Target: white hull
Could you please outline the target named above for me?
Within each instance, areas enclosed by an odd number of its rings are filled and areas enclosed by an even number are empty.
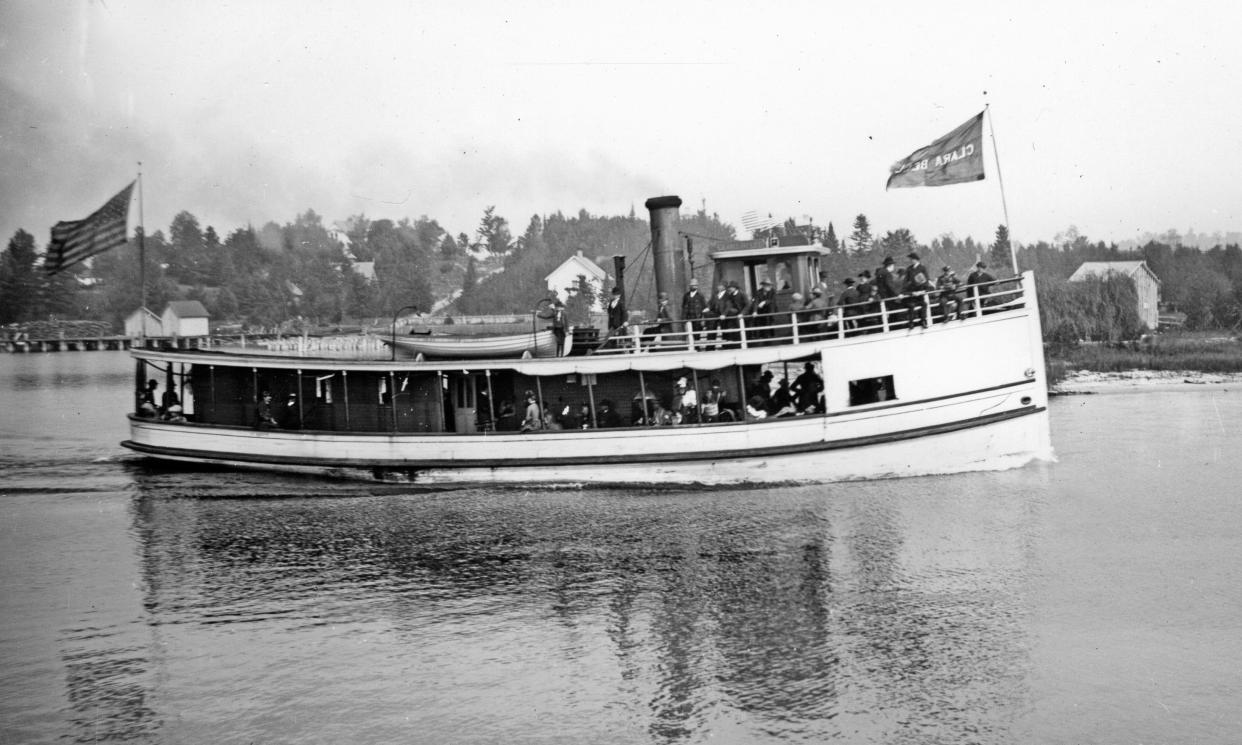
[[[1036,460],[1052,460],[1046,409],[1017,418],[943,433],[918,436],[909,439],[801,452],[750,456],[712,457],[708,454],[662,463],[644,461],[541,465],[533,463],[469,467],[446,466],[412,467],[398,465],[362,467],[345,463],[323,463],[244,459],[233,459],[223,455],[163,454],[161,458],[182,462],[371,480],[396,481],[430,485],[471,484],[648,484],[705,485],[793,483],[823,483],[1018,468]],[[578,438],[581,433],[567,433]]]

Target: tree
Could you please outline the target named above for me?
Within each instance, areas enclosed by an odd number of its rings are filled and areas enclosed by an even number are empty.
[[[1011,247],[1008,228],[1003,224],[999,224],[996,230],[995,240],[989,250],[989,261],[995,268],[1011,266]]]
[[[0,323],[10,323],[33,320],[38,312],[41,298],[41,281],[35,266],[38,257],[34,237],[20,228],[10,240],[6,249],[0,255]]]
[[[860,254],[865,253],[871,249],[873,241],[870,224],[865,214],[859,214],[855,219],[852,233],[850,239],[855,254]]]
[[[843,252],[843,247],[836,235],[833,223],[830,220],[823,243],[824,247],[831,253],[838,254]]]
[[[912,233],[907,228],[900,228],[894,231],[890,231],[880,240],[880,247],[885,254],[896,257],[903,257],[916,250],[918,245]]]
[[[495,254],[502,254],[507,252],[512,245],[513,241],[506,219],[495,214],[495,205],[486,207],[477,232],[481,243],[489,252]]]

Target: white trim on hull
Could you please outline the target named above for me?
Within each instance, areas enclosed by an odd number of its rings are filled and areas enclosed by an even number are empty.
[[[392,466],[360,467],[351,465],[237,460],[228,457],[164,453],[154,456],[164,460],[235,468],[430,485],[495,484],[601,484],[702,485],[796,483],[821,483],[1019,468],[1035,460],[1053,460],[1048,434],[1047,410],[1043,409],[986,424],[896,440],[878,440],[870,444],[767,455],[693,458],[664,463],[642,462],[607,462],[578,464],[464,467],[412,467]]]

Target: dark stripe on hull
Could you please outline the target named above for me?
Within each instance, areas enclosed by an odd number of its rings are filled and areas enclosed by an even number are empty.
[[[703,453],[618,454],[614,455],[549,457],[536,460],[489,458],[484,459],[392,460],[353,459],[344,461],[286,456],[258,456],[246,453],[224,453],[147,445],[127,440],[120,445],[146,455],[195,460],[331,468],[467,469],[476,468],[511,468],[694,462],[706,462],[747,458],[757,458],[864,447],[949,433],[984,426],[1043,412],[1046,407],[1031,407],[920,428],[869,436],[764,448],[751,448]]]

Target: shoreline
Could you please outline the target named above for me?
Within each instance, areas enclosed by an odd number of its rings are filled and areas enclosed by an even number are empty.
[[[1208,373],[1197,371],[1133,370],[1118,372],[1099,372],[1087,370],[1078,370],[1069,373],[1059,382],[1049,386],[1049,395],[1068,395],[1144,391],[1201,390],[1205,387],[1221,390],[1230,390],[1234,387],[1242,387],[1242,373]]]

